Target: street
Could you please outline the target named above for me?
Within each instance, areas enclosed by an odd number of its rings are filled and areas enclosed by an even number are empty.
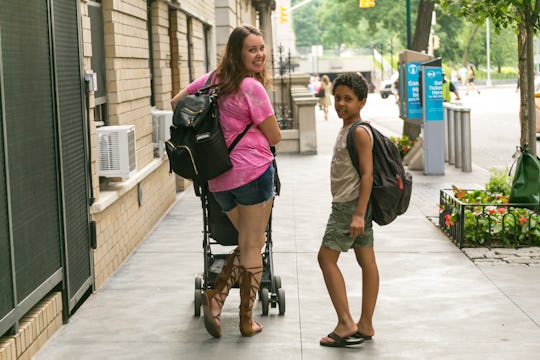
[[[472,92],[467,95],[464,87],[459,87],[462,105],[471,109],[471,135],[472,163],[487,170],[494,167],[501,168],[510,167],[513,161],[512,157],[519,143],[520,136],[519,117],[519,94],[515,90],[515,85],[502,85],[491,87],[479,87],[480,94]],[[390,135],[401,136],[403,123],[399,116],[398,107],[393,96],[383,100],[377,92],[369,96],[363,115],[366,120],[373,120],[379,125],[391,131]],[[540,147],[540,141],[536,141],[537,151]]]

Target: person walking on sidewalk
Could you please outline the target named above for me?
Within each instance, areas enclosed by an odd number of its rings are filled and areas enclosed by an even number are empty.
[[[324,112],[324,116],[325,120],[328,120],[328,114],[329,108],[331,105],[331,89],[332,85],[328,76],[327,75],[323,75],[321,83],[321,90],[319,91],[323,91],[323,95],[320,99],[320,104]]]
[[[475,74],[474,67],[472,64],[469,64],[469,67],[467,75],[467,86],[466,95],[470,94],[469,93],[469,89],[471,89],[475,91],[479,94],[480,94],[480,92],[476,87],[474,82],[475,78]]]
[[[208,181],[209,189],[238,232],[238,246],[227,259],[222,271],[216,280],[214,289],[204,291],[202,298],[205,326],[208,332],[215,337],[222,337],[220,318],[222,307],[230,289],[238,282],[240,289],[240,331],[243,336],[251,336],[261,331],[263,326],[252,319],[252,310],[263,272],[261,250],[265,242],[265,233],[272,207],[274,195],[274,169],[272,165],[273,157],[270,147],[278,143],[281,139],[281,135],[270,100],[265,89],[270,80],[266,70],[266,51],[262,33],[250,25],[243,25],[235,28],[230,35],[222,58],[215,71],[218,85],[218,105],[220,116],[220,122],[228,147],[249,123],[254,124],[231,152],[232,169],[215,178]],[[197,79],[176,95],[171,101],[173,109],[180,98],[194,93],[203,86],[211,72]]]
[[[367,126],[358,126],[354,133],[354,139],[358,153],[360,171],[358,172],[351,162],[347,147],[347,135],[351,125],[361,119],[360,111],[366,103],[368,92],[367,80],[359,73],[344,73],[337,77],[333,84],[334,106],[339,118],[343,119],[343,125],[339,132],[334,146],[331,167],[331,179],[332,207],[318,255],[318,260],[326,286],[337,315],[338,323],[332,332],[320,340],[320,346],[343,347],[358,344],[373,337],[375,332],[372,321],[379,289],[379,275],[373,245],[373,230],[369,202],[373,181],[373,166],[372,149],[373,135]],[[359,320],[355,322],[351,315],[343,276],[337,263],[341,253],[353,248],[362,273],[362,308]]]

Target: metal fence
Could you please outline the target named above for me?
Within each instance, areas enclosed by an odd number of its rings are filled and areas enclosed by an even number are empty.
[[[532,211],[524,211],[523,208],[531,205],[510,203],[504,204],[498,204],[464,203],[455,197],[452,189],[440,189],[440,202],[439,227],[451,238],[453,242],[461,248],[466,247],[523,247],[540,245],[540,215]]]

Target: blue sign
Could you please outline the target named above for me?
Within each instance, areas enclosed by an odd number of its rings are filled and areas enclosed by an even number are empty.
[[[424,70],[425,74],[423,83],[425,87],[423,96],[425,100],[425,121],[443,121],[443,108],[442,85],[443,82],[442,69],[438,67],[426,67]]]
[[[407,119],[422,119],[422,106],[420,101],[419,90],[419,80],[420,62],[411,62],[406,64],[406,84],[405,84],[407,95]]]

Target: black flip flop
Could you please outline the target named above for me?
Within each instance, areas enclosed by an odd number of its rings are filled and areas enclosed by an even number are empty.
[[[371,340],[372,338],[373,337],[369,335],[365,335],[359,332],[356,332],[352,337],[359,339],[367,340]]]
[[[335,341],[333,342],[325,342],[321,340],[320,343],[321,346],[332,347],[347,347],[349,346],[361,344],[364,340],[365,339],[359,340],[355,340],[351,341],[349,337],[342,337],[338,335],[334,332],[331,333],[327,335],[327,337]]]

